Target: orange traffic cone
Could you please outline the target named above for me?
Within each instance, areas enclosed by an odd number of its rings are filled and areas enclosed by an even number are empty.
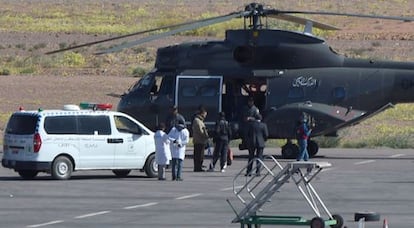
[[[384,219],[383,224],[383,228],[388,228],[388,224],[387,219]]]

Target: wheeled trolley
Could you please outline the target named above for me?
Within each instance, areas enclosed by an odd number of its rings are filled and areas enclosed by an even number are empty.
[[[272,161],[270,166],[266,164],[263,160],[255,159],[251,161],[252,169],[253,173],[246,173],[248,165],[236,175],[233,181],[233,191],[236,197],[241,201],[245,208],[238,212],[228,200],[229,203],[236,215],[232,222],[235,223],[240,223],[242,228],[246,226],[249,228],[253,226],[258,228],[262,225],[310,225],[311,228],[323,228],[326,226],[337,228],[343,227],[343,218],[339,215],[332,215],[327,208],[313,187],[310,182],[325,168],[332,166],[327,162],[288,162],[284,168],[272,155],[265,159]],[[290,182],[294,183],[306,201],[317,216],[309,220],[296,216],[280,216],[258,215],[265,203],[270,201],[272,196],[285,184]],[[322,211],[327,215],[327,219],[322,219]],[[242,180],[242,185],[239,184]]]

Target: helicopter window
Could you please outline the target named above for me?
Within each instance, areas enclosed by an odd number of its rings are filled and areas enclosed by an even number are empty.
[[[156,76],[154,81],[151,83],[153,83],[151,87],[150,94],[155,95],[157,95],[159,92],[160,88],[161,89],[160,85],[161,87],[162,77],[160,76]]]
[[[140,86],[142,86],[142,87],[150,85],[152,82],[152,77],[151,77],[148,75],[146,76],[141,79]]]
[[[288,97],[291,98],[303,98],[304,96],[304,92],[302,87],[293,87],[289,89]]]
[[[346,96],[346,91],[344,87],[337,87],[335,88],[334,88],[333,92],[333,96],[338,99],[344,99]]]
[[[165,76],[156,81],[160,83],[159,89],[159,93],[165,95],[172,95],[173,93],[174,78],[172,77]]]
[[[197,92],[196,88],[194,87],[185,87],[183,88],[182,89],[182,95],[185,97],[189,97],[196,96]]]
[[[190,86],[186,86],[188,87],[183,87],[181,92],[184,97],[200,96],[207,97],[211,97],[216,95],[217,91],[213,86],[204,86],[199,88]]]
[[[265,84],[246,84],[245,86],[241,87],[241,94],[245,96],[248,96],[252,94],[250,93],[262,93],[266,92],[267,88],[267,85]]]
[[[212,96],[215,96],[216,94],[216,90],[215,88],[210,86],[205,86],[207,87],[201,87],[199,91],[199,94],[202,96],[208,97]]]
[[[154,84],[154,78],[152,74],[148,74],[146,75],[145,75],[135,84],[130,88],[130,91],[135,91],[133,90],[141,89],[146,87],[151,86]]]

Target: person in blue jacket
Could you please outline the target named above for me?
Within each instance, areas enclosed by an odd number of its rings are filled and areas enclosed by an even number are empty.
[[[299,147],[299,151],[298,156],[296,160],[298,161],[302,160],[307,161],[309,160],[309,155],[307,149],[308,140],[310,135],[312,131],[313,130],[309,128],[307,118],[304,116],[302,116],[298,127],[296,130],[297,140]]]

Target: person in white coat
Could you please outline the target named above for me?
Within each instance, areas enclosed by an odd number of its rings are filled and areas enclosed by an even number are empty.
[[[161,180],[166,180],[165,173],[166,166],[170,164],[169,163],[172,158],[170,148],[170,142],[172,141],[169,136],[165,133],[165,129],[166,127],[164,123],[160,123],[154,135],[155,145],[155,150],[156,162],[158,165],[158,179]]]
[[[179,122],[179,123],[170,130],[169,134],[168,134],[170,138],[174,139],[172,145],[171,143],[172,165],[171,164],[172,172],[172,180],[183,181],[182,174],[183,162],[185,157],[185,153],[186,147],[189,141],[189,132],[187,128],[185,127],[184,123]]]

